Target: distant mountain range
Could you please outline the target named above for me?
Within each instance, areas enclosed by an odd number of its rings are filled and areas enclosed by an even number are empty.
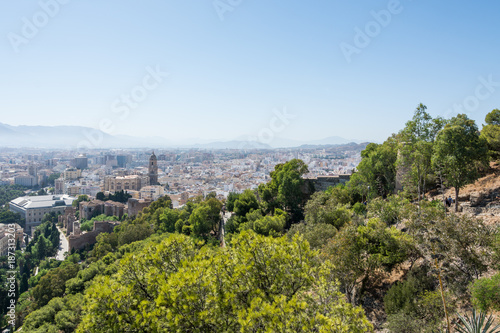
[[[351,143],[361,143],[361,140],[349,140],[336,136],[332,136],[321,140],[301,141],[278,138],[269,143],[263,143],[246,139],[242,137],[230,141],[202,142],[202,140],[188,140],[192,142],[201,142],[192,144],[184,144],[174,143],[160,137],[138,137],[119,135],[111,135],[93,128],[78,126],[14,126],[0,123],[0,147],[19,148],[24,147],[28,148],[65,149],[72,150],[82,148],[86,149],[105,148],[186,148],[211,149],[260,149],[287,148],[304,146],[311,147],[329,145],[335,145]]]

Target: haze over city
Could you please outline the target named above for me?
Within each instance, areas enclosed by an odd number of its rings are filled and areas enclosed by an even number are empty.
[[[10,125],[67,125],[91,127],[115,135],[164,138],[168,142],[193,144],[221,140],[243,140],[256,139],[273,145],[273,140],[291,139],[303,142],[337,136],[350,140],[380,142],[403,127],[419,103],[424,103],[432,116],[450,117],[463,112],[481,125],[486,114],[500,104],[500,86],[498,29],[494,26],[500,6],[497,2],[473,3],[469,2],[393,1],[347,2],[321,0],[316,2],[216,1],[153,1],[148,3],[116,0],[104,2],[64,1],[29,2],[11,1],[0,4],[1,63],[0,74],[1,122]],[[277,112],[288,116],[277,119]]]

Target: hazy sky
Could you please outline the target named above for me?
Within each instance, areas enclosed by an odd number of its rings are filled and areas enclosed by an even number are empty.
[[[402,128],[420,102],[427,104],[430,114],[449,117],[459,112],[466,112],[481,125],[486,114],[494,108],[500,108],[500,50],[498,18],[500,1],[442,1],[419,0],[385,1],[197,0],[103,1],[51,0],[31,1],[5,0],[0,3],[0,122],[12,125],[78,125],[102,128],[111,133],[144,136],[161,136],[173,141],[189,138],[224,139],[253,136],[272,136],[302,140],[319,139],[330,136],[381,141]]]

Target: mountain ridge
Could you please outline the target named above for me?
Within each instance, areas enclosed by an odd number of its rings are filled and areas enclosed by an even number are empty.
[[[336,145],[352,143],[358,143],[368,142],[364,140],[350,140],[337,136],[332,136],[318,140],[309,140],[305,141],[280,138],[275,138],[272,142],[266,143],[240,137],[233,140],[215,140],[211,141],[198,139],[184,140],[198,143],[186,144],[176,143],[162,137],[155,136],[147,137],[138,137],[126,135],[111,135],[100,130],[84,126],[66,125],[47,126],[39,125],[34,126],[28,125],[13,126],[0,122],[0,147],[13,148],[27,147],[34,148],[44,148],[75,149],[84,148],[88,149],[101,148],[147,148],[151,147],[166,148],[205,149],[265,149],[288,148],[298,148]]]

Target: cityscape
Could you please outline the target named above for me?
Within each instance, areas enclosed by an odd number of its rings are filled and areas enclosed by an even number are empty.
[[[31,150],[24,152],[12,149],[0,149],[0,185],[19,185],[27,188],[26,197],[21,197],[11,201],[9,206],[11,211],[18,213],[26,220],[26,232],[31,235],[42,222],[43,215],[50,212],[54,206],[59,214],[63,213],[65,206],[70,207],[79,195],[85,195],[94,199],[99,192],[109,195],[123,190],[133,199],[150,202],[154,201],[165,195],[171,198],[173,207],[180,208],[190,199],[200,196],[204,197],[213,192],[220,199],[225,201],[230,193],[242,193],[247,189],[256,190],[260,184],[264,184],[270,180],[269,174],[277,165],[295,158],[304,160],[309,165],[309,172],[303,177],[307,179],[328,178],[337,178],[341,175],[348,176],[354,171],[361,158],[360,153],[368,144],[352,144],[324,146],[316,148],[304,148],[265,150],[170,150],[145,151],[141,150],[98,150],[87,153],[81,153],[53,150],[49,151]],[[31,193],[36,193],[41,190],[47,194],[47,203],[33,204],[38,209],[31,215],[23,206]],[[63,201],[60,206],[55,205],[55,198]]]
[[[0,333],[119,333],[123,332],[256,333],[500,333],[500,87],[498,27],[499,2],[383,0],[365,1],[266,1],[220,0],[198,1],[100,1],[41,0],[0,2],[0,286]]]

